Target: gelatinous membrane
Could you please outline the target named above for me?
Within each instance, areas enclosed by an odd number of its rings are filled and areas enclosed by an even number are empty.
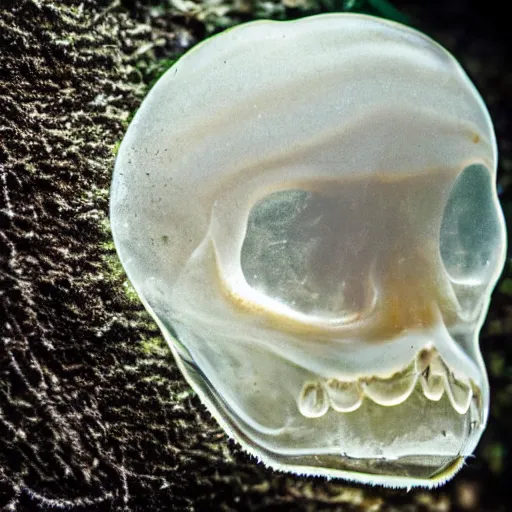
[[[251,23],[216,36],[185,55],[150,91],[131,124],[117,154],[111,197],[111,224],[116,247],[130,280],[170,344],[180,369],[222,427],[257,459],[277,469],[393,486],[434,486],[452,476],[479,441],[488,416],[489,388],[477,340],[490,296],[505,259],[505,230],[495,191],[496,147],[491,120],[476,90],[453,57],[422,34],[408,28],[368,16],[331,14],[288,23]]]

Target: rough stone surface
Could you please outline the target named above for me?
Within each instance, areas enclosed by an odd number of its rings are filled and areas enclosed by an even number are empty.
[[[159,60],[173,58],[206,34],[216,14],[206,20],[202,13],[182,13],[150,2],[74,0],[0,0],[0,507],[15,511],[61,508],[68,510],[288,510],[390,511],[509,510],[504,499],[512,473],[506,454],[510,447],[512,416],[512,351],[507,339],[512,331],[512,290],[507,273],[496,295],[482,342],[491,375],[493,402],[491,422],[476,456],[453,482],[435,491],[392,491],[274,473],[240,451],[221,431],[185,383],[152,322],[139,303],[117,262],[108,227],[108,193],[115,150],[130,116],[141,101],[148,83],[159,73]],[[500,179],[505,210],[512,212],[510,186],[512,143],[510,139],[512,72],[498,13],[486,17],[477,8],[455,1],[427,9],[399,2],[415,23],[448,47],[461,60],[481,90],[495,120],[501,152]],[[251,18],[251,4],[228,2],[241,20]],[[302,12],[282,6],[276,12],[297,16]]]

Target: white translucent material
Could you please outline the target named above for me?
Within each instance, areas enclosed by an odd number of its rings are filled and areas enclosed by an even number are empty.
[[[155,85],[136,114],[119,149],[112,188],[110,221],[120,258],[141,299],[162,330],[184,375],[225,431],[259,459],[277,469],[393,486],[436,485],[451,477],[475,448],[487,421],[489,394],[487,377],[478,345],[478,334],[505,256],[505,229],[495,189],[496,147],[491,121],[479,94],[452,56],[426,36],[401,25],[366,16],[333,13],[292,22],[259,22],[243,25],[206,41],[182,57]]]

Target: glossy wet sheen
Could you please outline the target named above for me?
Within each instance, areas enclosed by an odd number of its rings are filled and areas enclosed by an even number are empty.
[[[487,422],[489,393],[487,377],[477,339],[505,254],[505,229],[495,189],[496,147],[491,120],[477,91],[454,58],[432,40],[406,27],[367,16],[332,14],[287,23],[260,22],[243,25],[202,43],[179,60],[152,89],[131,123],[117,156],[111,195],[111,224],[119,256],[139,296],[162,330],[185,377],[226,432],[260,460],[276,469],[399,487],[434,486],[451,477],[474,450]]]

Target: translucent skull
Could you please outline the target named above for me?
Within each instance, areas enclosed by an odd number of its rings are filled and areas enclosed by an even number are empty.
[[[248,451],[272,467],[301,474],[324,475],[392,486],[437,485],[452,476],[477,444],[487,420],[490,390],[477,340],[492,290],[505,260],[505,230],[495,188],[496,147],[491,120],[478,93],[454,58],[432,40],[409,28],[367,16],[339,14],[318,16],[289,23],[259,22],[243,25],[209,40],[189,52],[162,77],[144,101],[129,128],[118,153],[112,189],[111,220],[116,246],[129,278],[166,337],[184,375],[222,427]]]

